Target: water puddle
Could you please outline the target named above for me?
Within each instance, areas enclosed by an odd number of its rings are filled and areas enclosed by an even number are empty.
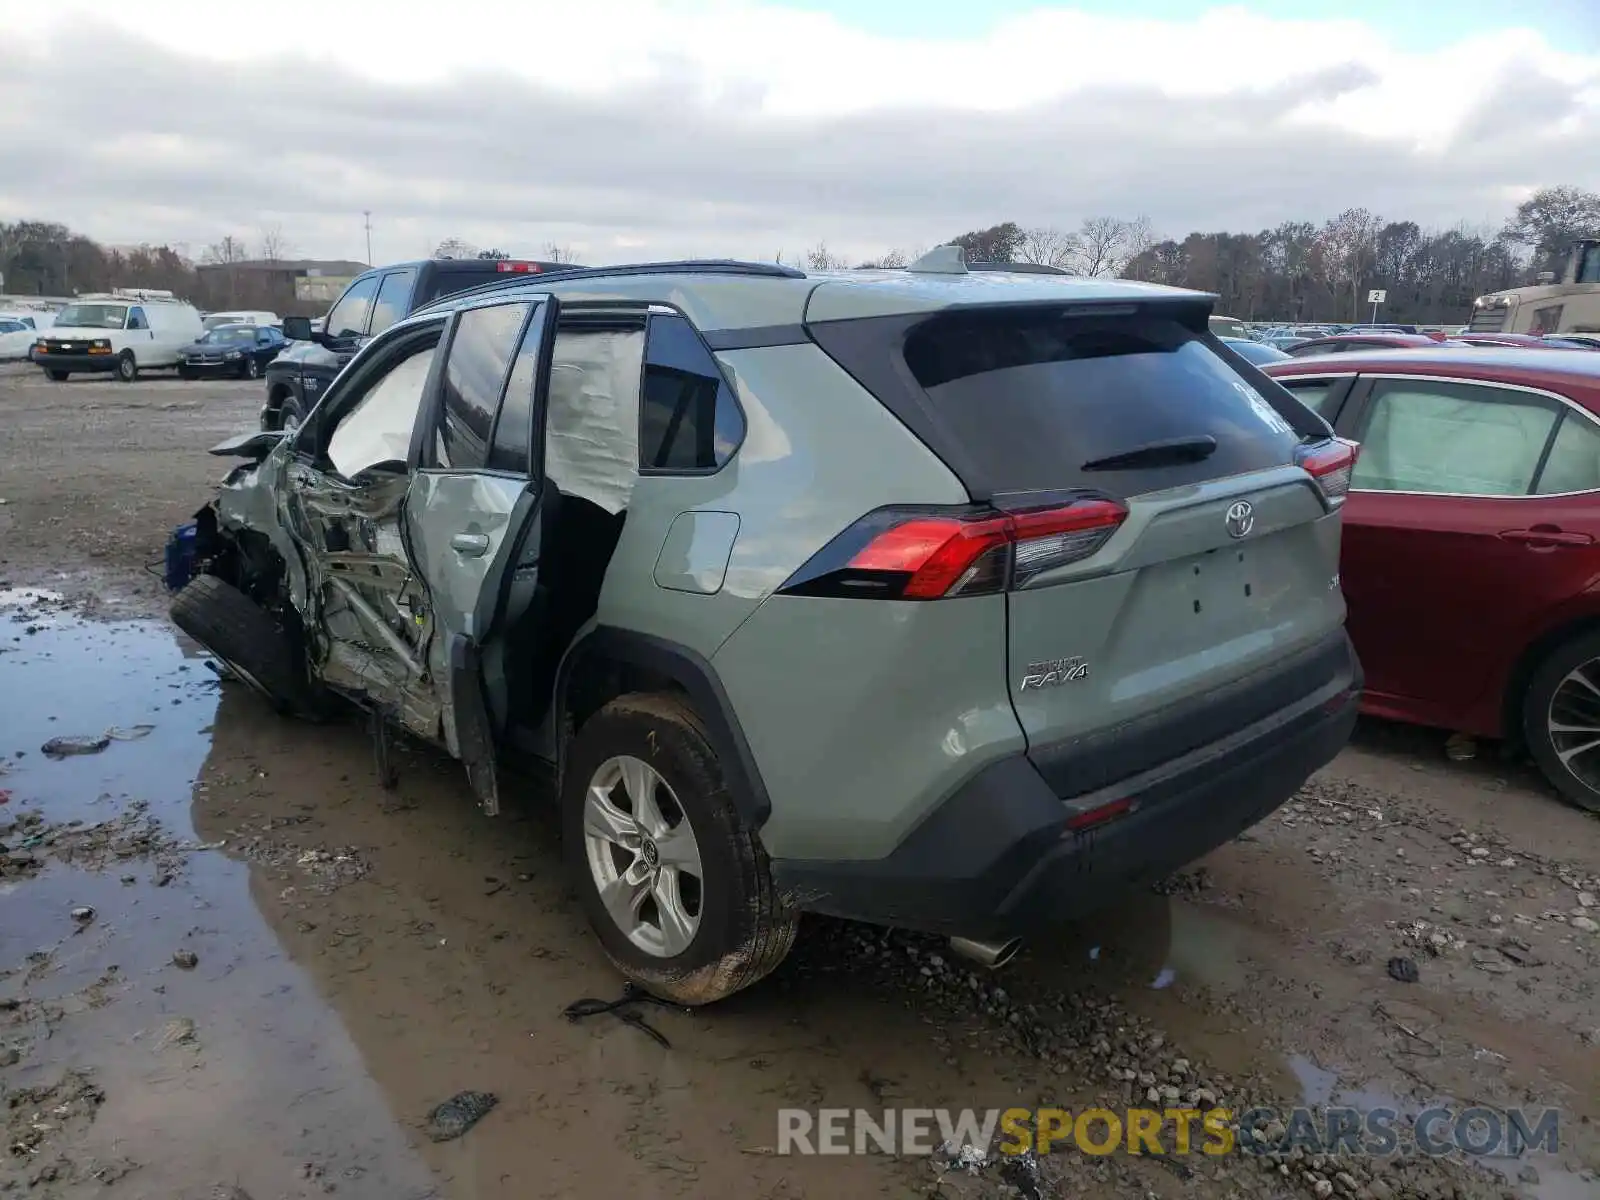
[[[9,1177],[93,1188],[126,1173],[141,1194],[204,1197],[215,1184],[234,1184],[258,1195],[318,1195],[329,1182],[360,1195],[426,1196],[434,1189],[431,1175],[392,1116],[337,1015],[321,1001],[306,974],[289,960],[252,900],[249,867],[199,843],[192,821],[194,782],[208,756],[220,687],[200,655],[159,622],[84,622],[33,588],[0,593],[0,845],[0,1059],[7,1089],[38,1088],[46,1120],[12,1109],[30,1148],[0,1164],[0,1188]],[[49,740],[126,733],[151,725],[144,737],[110,738],[100,750],[51,759],[40,751]],[[88,1080],[82,1128],[73,1126],[60,1080]]]

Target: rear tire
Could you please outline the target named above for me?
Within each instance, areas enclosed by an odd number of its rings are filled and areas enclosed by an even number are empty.
[[[305,415],[299,402],[292,394],[282,400],[278,408],[278,429],[283,430],[291,430],[298,427],[304,420]]]
[[[587,916],[609,960],[627,980],[661,998],[689,1006],[711,1004],[755,983],[777,968],[793,947],[799,915],[779,896],[764,849],[736,810],[722,771],[697,714],[683,698],[664,694],[633,694],[613,700],[585,722],[572,743],[562,782],[563,852]],[[640,812],[639,830],[649,830],[651,809],[668,820],[659,837],[645,833],[651,849],[622,849],[622,842],[589,834],[598,827],[590,791],[621,771],[624,780],[598,794],[628,818]],[[602,899],[600,873],[639,871],[647,882],[638,886],[645,899],[630,909],[645,916],[625,929]],[[693,929],[683,947],[650,932],[650,912],[665,932],[661,904],[686,912]],[[629,771],[656,779],[653,804],[638,805],[625,781]],[[698,876],[668,866],[682,859],[684,842],[692,847]]]
[[[115,372],[118,380],[125,383],[133,383],[138,377],[138,365],[133,353],[125,350],[119,356],[116,363]]]
[[[253,380],[259,378],[260,372],[260,363],[252,356],[247,355],[242,362],[240,372],[242,379]]]
[[[48,378],[55,382],[66,382],[70,376],[69,372],[62,370],[46,369],[45,372]]]
[[[281,713],[313,716],[317,708],[305,675],[304,662],[292,640],[268,612],[239,590],[217,576],[200,575],[179,591],[171,606],[171,616],[176,625],[226,665],[230,670]]]
[[[1592,812],[1600,812],[1600,630],[1570,638],[1550,652],[1533,672],[1523,699],[1522,719],[1524,742],[1543,773],[1566,800]]]

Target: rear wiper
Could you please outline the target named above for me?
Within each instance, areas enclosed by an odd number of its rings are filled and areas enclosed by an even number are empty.
[[[1082,471],[1109,471],[1188,464],[1203,461],[1216,451],[1219,443],[1210,434],[1153,441],[1126,451],[1082,463]]]

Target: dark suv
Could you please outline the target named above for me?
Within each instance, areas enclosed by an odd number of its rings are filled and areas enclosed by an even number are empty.
[[[284,328],[294,343],[266,367],[267,397],[259,418],[262,430],[296,427],[310,411],[326,387],[363,344],[410,313],[442,297],[512,276],[573,269],[571,264],[509,259],[437,259],[399,263],[370,270],[355,279],[330,309],[321,335],[315,342],[296,318],[287,318]]]

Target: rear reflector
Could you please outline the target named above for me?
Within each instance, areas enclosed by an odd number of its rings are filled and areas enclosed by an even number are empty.
[[[1313,445],[1301,447],[1296,453],[1296,462],[1313,477],[1325,497],[1333,508],[1340,506],[1350,490],[1352,475],[1359,453],[1359,443],[1336,437]]]
[[[1133,811],[1136,802],[1130,797],[1125,797],[1074,814],[1066,819],[1065,827],[1068,832],[1080,833],[1124,816]]]
[[[543,269],[538,263],[507,260],[501,260],[496,263],[496,272],[507,273],[541,273]]]
[[[857,522],[812,557],[780,590],[787,593],[889,599],[922,600],[996,593],[1020,586],[1042,572],[1089,557],[1105,543],[1127,516],[1127,508],[1115,501],[1091,498],[1061,505],[1003,513],[988,508],[879,510]]]

